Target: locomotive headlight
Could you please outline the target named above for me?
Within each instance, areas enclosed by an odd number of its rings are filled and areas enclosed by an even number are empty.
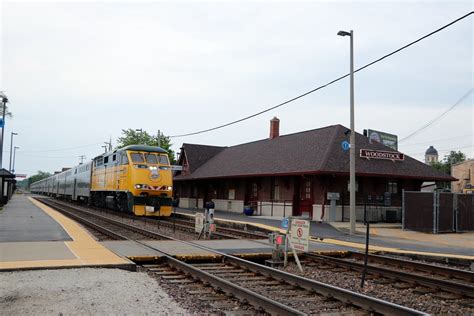
[[[141,189],[145,187],[144,186],[143,184],[135,184],[135,188],[137,189]]]
[[[173,190],[172,189],[172,186],[167,186],[166,190],[167,189],[169,191]]]

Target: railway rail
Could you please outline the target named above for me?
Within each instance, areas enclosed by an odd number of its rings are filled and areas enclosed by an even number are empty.
[[[142,228],[119,221],[76,207],[76,206],[44,198],[37,198],[38,201],[51,207],[69,217],[70,217],[84,225],[93,229],[115,240],[146,239],[168,240],[172,237],[163,234]]]
[[[202,263],[190,264],[174,258],[169,254],[138,240],[119,234],[121,237],[161,253],[161,261],[176,271],[180,271],[185,274],[184,279],[189,278],[189,282],[196,279],[208,284],[214,288],[249,304],[260,310],[277,315],[304,315],[323,312],[337,312],[346,311],[350,313],[359,313],[363,310],[369,314],[374,313],[397,315],[425,315],[422,312],[361,294],[298,276],[229,255],[201,245],[159,234],[163,238],[177,241],[217,254],[222,258],[220,263]],[[46,201],[40,201],[54,208],[63,211],[67,216],[75,211],[66,208],[72,208],[76,211],[90,213],[86,211],[56,202]],[[158,266],[147,266],[149,270],[156,273],[171,273],[168,269]],[[95,214],[95,219],[104,219],[102,215]],[[174,280],[183,280],[183,276],[177,276]],[[107,228],[102,232],[106,233],[111,229]],[[120,225],[121,229],[128,225]],[[102,226],[100,223],[95,226]],[[168,276],[176,275],[173,273]]]
[[[473,282],[474,277],[474,273],[466,271],[449,268],[387,257],[373,255],[369,255],[369,259],[372,263],[367,265],[367,273],[381,277],[404,282],[416,286],[420,286],[431,289],[435,291],[441,291],[450,292],[462,296],[474,298],[474,286]],[[317,261],[325,265],[331,265],[357,271],[364,271],[364,264],[358,261],[363,260],[364,255],[359,253],[353,253],[347,258],[337,258],[323,255],[311,254],[306,254],[306,258]],[[374,265],[373,262],[378,262],[384,264],[384,267],[378,265]],[[391,268],[385,266],[391,265]]]
[[[148,223],[153,222],[159,225],[170,228],[174,230],[176,229],[185,232],[194,233],[194,222],[180,219],[166,217],[161,219],[157,218],[146,218],[138,217],[132,214],[124,213],[120,213],[107,209],[95,207],[90,207],[89,210],[93,210],[105,214],[131,219],[135,221],[142,221]],[[252,239],[264,239],[268,238],[267,234],[255,231],[242,230],[218,226],[216,232],[212,233],[212,238],[225,239],[241,239],[245,238]],[[86,208],[75,204],[57,200],[49,199],[64,205],[69,205],[86,210]]]
[[[230,239],[233,238],[238,238],[261,239],[267,239],[269,235],[255,231],[244,230],[227,227],[219,226],[218,225],[216,233],[219,235],[217,236],[224,236]],[[161,223],[165,223],[171,227],[173,225],[178,225],[182,228],[188,230],[194,230],[195,223],[192,221],[180,219],[172,218],[167,218]]]

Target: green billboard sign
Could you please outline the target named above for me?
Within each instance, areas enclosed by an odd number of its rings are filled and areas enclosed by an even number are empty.
[[[369,142],[371,142],[376,141],[381,143],[388,147],[389,147],[395,150],[398,150],[398,137],[397,135],[389,134],[387,133],[369,129],[367,131],[367,137],[369,138]]]

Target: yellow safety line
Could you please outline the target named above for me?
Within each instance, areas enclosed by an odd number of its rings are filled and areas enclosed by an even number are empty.
[[[440,253],[430,252],[424,252],[420,251],[406,250],[398,248],[385,247],[377,246],[369,246],[369,251],[378,251],[398,253],[408,254],[412,254],[430,256],[445,257],[461,259],[474,260],[474,256],[461,255]],[[360,243],[351,242],[325,238],[325,239],[321,241],[313,237],[309,237],[311,241],[349,247],[360,249],[365,249],[365,245]]]
[[[0,262],[0,269],[32,268],[41,267],[58,267],[65,266],[98,265],[102,266],[107,265],[111,265],[130,264],[130,262],[118,256],[91,237],[79,224],[47,206],[29,197],[28,199],[56,221],[60,224],[74,241],[59,241],[66,245],[77,258],[77,259],[38,260],[26,261],[20,261]]]

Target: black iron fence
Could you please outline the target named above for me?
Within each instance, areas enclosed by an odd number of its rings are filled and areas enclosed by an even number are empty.
[[[435,192],[425,192],[403,191],[402,220],[403,229],[407,229],[417,231],[437,233],[446,232],[474,231],[474,194],[462,194]]]

